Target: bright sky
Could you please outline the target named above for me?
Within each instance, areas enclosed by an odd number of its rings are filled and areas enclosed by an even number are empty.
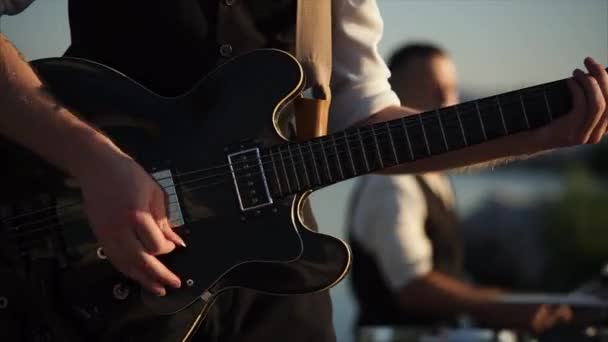
[[[601,62],[608,64],[608,0],[377,0],[385,22],[385,33],[380,45],[380,51],[385,57],[403,42],[410,40],[432,40],[447,49],[456,61],[463,87],[475,90],[478,96],[486,96],[495,93],[567,77],[573,68],[581,66],[581,62],[585,56],[593,56]],[[66,0],[37,1],[23,14],[13,17],[2,17],[0,27],[29,59],[60,55],[69,45]],[[339,215],[330,218],[332,226],[341,226]],[[332,187],[323,193],[332,194]]]
[[[573,68],[580,66],[583,58],[588,55],[596,57],[600,62],[608,64],[608,0],[377,0],[385,21],[385,35],[380,46],[381,53],[385,56],[403,41],[411,39],[429,39],[444,46],[454,57],[460,72],[461,83],[468,88],[481,89],[483,93],[494,89],[503,90],[567,77]],[[1,28],[30,59],[61,54],[68,45],[67,0],[62,0],[37,1],[24,13],[18,16],[2,18]]]
[[[572,69],[580,66],[587,55],[593,56],[602,63],[608,63],[608,0],[378,0],[385,22],[385,35],[380,47],[384,57],[404,40],[413,39],[430,39],[444,46],[454,57],[459,70],[462,84],[468,87],[479,88],[483,87],[501,89],[550,81],[568,76]]]

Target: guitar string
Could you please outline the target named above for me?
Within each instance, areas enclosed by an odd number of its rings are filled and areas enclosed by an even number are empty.
[[[54,219],[55,213],[48,215],[44,218],[33,221],[29,221],[21,224],[12,230],[22,229],[29,230],[25,227],[35,225],[35,224]],[[300,160],[292,161],[287,161],[286,165],[284,166],[283,171],[287,171],[288,166],[294,167],[303,165],[306,167],[305,163],[306,161],[310,162],[312,159],[305,160],[304,158]],[[187,189],[188,191],[192,191],[231,181],[234,178],[226,178],[218,182],[209,184],[205,184]],[[279,196],[283,196],[294,192],[301,191],[302,185],[300,184],[294,185],[295,191],[279,192]],[[384,167],[390,167],[398,164],[393,161],[387,161],[383,158],[381,163],[385,164]],[[184,183],[200,183],[200,181],[194,180],[188,182],[178,183],[175,185],[180,185]],[[339,157],[339,153],[335,154],[330,152],[327,156],[334,157],[334,156]],[[309,178],[305,185],[309,187],[313,186]],[[286,176],[283,180],[287,183],[290,182],[290,176]],[[353,176],[357,176],[357,170],[353,170]],[[352,152],[356,152],[360,148],[354,148]],[[289,171],[292,176],[291,181],[293,181],[294,174]],[[324,178],[331,177],[326,175],[323,171]],[[71,208],[68,205],[64,205],[63,208]],[[254,172],[254,174],[259,174],[263,171],[258,172]],[[337,181],[343,180],[339,178],[335,180]],[[72,208],[76,208],[76,206],[72,204]],[[368,144],[367,147],[371,146],[373,144]],[[276,182],[281,182],[278,178]],[[380,158],[378,158],[378,162],[380,162]],[[273,173],[271,170],[269,174]],[[81,201],[78,205],[82,203]]]
[[[417,128],[421,126],[427,127],[432,129],[449,124],[459,123],[463,119],[475,118],[479,115],[486,118],[496,115],[498,113],[483,113],[483,110],[490,108],[496,109],[496,101],[491,104],[487,103],[479,104],[480,114],[476,108],[460,109],[458,114],[451,112],[440,114],[442,118],[439,123],[436,110],[420,113],[421,117],[419,115],[407,116],[389,123],[389,129],[401,128],[405,125],[406,128]],[[183,176],[200,173],[213,169],[220,169],[241,164],[262,161],[262,164],[269,162],[268,158],[275,157],[282,157],[282,153],[289,153],[289,147],[304,146],[306,149],[306,142],[301,144],[293,143],[278,144],[261,150],[268,150],[285,146],[285,150],[273,153],[260,155],[260,158],[255,157],[229,163],[218,165],[205,169],[200,169],[173,174],[174,177],[179,178]],[[377,129],[384,130],[387,122],[382,122],[356,129],[350,128],[338,133],[333,134],[334,138],[344,140],[347,138],[369,138],[375,135],[371,129],[364,130],[374,125],[383,126]],[[311,140],[309,143],[314,145],[323,149],[322,143],[331,144],[323,140],[330,137],[330,135]],[[501,101],[501,107],[512,104],[522,102],[518,99],[509,101]],[[438,109],[438,111],[455,111],[454,106]],[[221,176],[225,174],[217,174],[209,176]],[[468,105],[470,103],[464,103],[458,106]],[[339,134],[349,132],[345,138],[344,134]],[[357,131],[354,134],[348,131]],[[435,114],[432,118],[429,114]],[[420,123],[421,120],[427,123]],[[243,171],[241,169],[234,171]],[[539,92],[542,90],[535,90]]]
[[[76,222],[80,219],[75,220],[62,220],[62,222],[48,226],[40,227],[36,229],[24,229],[21,233],[20,237],[30,234],[34,234],[40,231],[44,231],[67,224]],[[188,192],[198,190],[232,181],[234,178],[226,178],[217,182],[209,184],[204,184],[187,189]],[[289,166],[293,167],[297,165],[298,166],[305,164],[306,160],[302,159],[298,160],[292,160],[291,162],[287,161],[287,163],[284,167],[285,172]],[[50,219],[52,220],[56,219],[56,215],[50,215],[52,216],[36,221],[27,223],[27,225],[32,225],[36,223],[41,223]],[[361,149],[357,147],[350,149],[354,152],[361,150],[366,147],[369,147],[375,145],[374,143],[364,145]],[[24,225],[21,225],[13,229],[8,230],[10,231],[20,231]],[[341,155],[329,151],[328,156],[332,157]],[[397,165],[392,161],[393,165],[385,165],[385,167],[389,167]],[[191,180],[190,182],[178,183],[176,185],[182,185],[185,183],[193,183]],[[70,216],[64,213],[63,213],[62,217],[66,218]],[[354,177],[356,174],[356,170],[353,170]],[[288,176],[284,181],[289,182]],[[255,173],[258,174],[264,173],[262,171]],[[298,188],[293,193],[300,191]],[[285,193],[282,195],[287,195],[290,193]],[[312,186],[309,182],[308,187]],[[309,163],[312,159],[308,159]],[[75,207],[73,209],[81,209]],[[342,180],[341,178],[336,181]]]
[[[480,114],[487,117],[497,113],[480,113],[475,109],[471,108],[469,109],[460,109],[459,114],[454,111],[442,114],[442,120],[439,120],[437,116],[433,118],[420,118],[417,116],[409,116],[388,124],[388,129],[386,123],[377,124],[382,126],[377,130],[384,130],[386,135],[391,129],[404,127],[411,128],[416,128],[423,125],[419,119],[426,119],[428,129],[435,129],[443,124],[452,123]],[[250,158],[245,160],[212,167],[210,168],[178,173],[173,176],[179,179],[186,175],[190,175],[210,170],[224,168],[228,166],[236,166],[240,164],[255,162],[255,167],[273,162],[268,159],[277,156],[283,157],[283,153],[289,153],[289,147],[299,145],[297,144],[279,144],[266,149],[271,152],[268,154],[263,154],[258,158]],[[348,142],[348,138],[369,138],[375,135],[381,138],[386,138],[374,133],[370,130],[359,133],[359,129],[357,133],[335,137],[336,144],[327,144],[332,148],[344,147]],[[0,223],[5,223],[20,218],[35,214],[52,209],[61,209],[73,205],[80,205],[82,202],[66,203],[60,206],[50,206],[46,208],[39,209],[3,219]],[[234,174],[246,168],[241,168],[230,172],[211,175],[204,177],[185,181],[175,185],[181,185],[200,181],[217,177],[221,177]],[[324,150],[322,138],[315,141],[309,143]],[[486,109],[490,107],[497,108],[496,103],[490,104],[486,103],[482,103],[480,107]],[[313,145],[308,148],[304,146],[306,153],[314,154]],[[510,102],[515,103],[522,100],[514,100],[512,101],[503,101],[500,105],[506,105]],[[277,147],[278,152],[272,152],[272,147]],[[542,92],[542,89],[537,89],[536,92]],[[335,155],[330,151],[328,155]],[[368,147],[374,144],[369,144],[364,147]],[[431,111],[425,113],[432,113],[437,111]],[[280,150],[285,145],[286,149]],[[386,142],[386,140],[380,140],[379,141]],[[362,130],[367,127],[361,127]],[[429,124],[432,119],[433,123]],[[452,109],[448,107],[445,109]]]
[[[63,226],[67,224],[73,223],[80,220],[80,219],[73,220],[67,219],[61,222],[49,226],[45,226],[34,229],[25,229],[21,232],[20,229],[25,227],[23,225],[16,229],[12,229],[18,236],[23,237],[27,235],[32,235],[40,231],[47,231],[57,227],[64,228]],[[188,189],[190,191],[198,190],[217,185],[231,181],[231,179],[225,179],[211,184],[206,184]],[[45,219],[39,221],[48,221],[50,217],[50,219],[56,219],[55,215],[50,216]],[[64,213],[62,217],[68,218],[72,215],[65,214]],[[71,207],[71,209],[79,209],[76,207]],[[34,223],[29,223],[28,225],[32,226]]]
[[[81,219],[80,218],[76,220],[69,220],[71,214],[66,212],[61,215],[62,218],[67,218],[61,221],[63,222],[53,224],[49,226],[44,226],[33,229],[24,228],[27,226],[32,226],[38,223],[42,223],[46,221],[58,219],[56,214],[54,214],[34,221],[30,221],[9,229],[6,231],[19,233],[23,236],[30,234],[34,234],[40,231],[46,231],[67,224],[73,223]],[[204,184],[194,187],[186,189],[189,192],[202,189],[232,181],[232,177],[228,177],[210,184]],[[288,171],[289,167],[300,166],[307,161],[311,162],[313,159],[303,160],[292,160],[290,163],[289,159],[283,169]],[[190,181],[175,184],[175,186],[182,185],[186,183],[197,183],[195,179]],[[364,149],[357,146],[351,149],[353,152],[360,151]],[[339,156],[340,155],[330,152],[326,155],[329,157]],[[362,145],[366,147],[374,146],[374,143]],[[74,206],[69,209],[81,209],[80,207]],[[73,213],[74,214],[82,215],[80,211]],[[256,172],[253,174],[259,174],[264,173],[261,171],[260,172]],[[284,181],[289,182],[288,177]],[[282,195],[287,195],[290,193],[285,193]],[[78,205],[83,204],[80,201]],[[393,166],[392,164],[387,167]]]
[[[431,117],[425,114],[435,114],[439,112],[451,110],[452,112],[457,107],[462,107],[468,105],[474,105],[474,102],[478,102],[480,110],[491,108],[495,108],[496,104],[496,98],[503,96],[513,95],[517,92],[529,92],[524,95],[530,96],[543,94],[543,98],[549,88],[561,85],[560,81],[548,83],[541,86],[536,86],[530,89],[524,89],[517,91],[466,102],[458,105],[441,108],[421,113],[418,115],[407,116],[396,120],[394,120],[392,129],[400,127],[404,124],[409,128],[416,128],[422,125],[421,120],[426,122],[433,121],[431,128],[436,127],[435,122],[437,116]],[[214,169],[218,169],[258,160],[257,158],[254,158],[246,160],[213,166],[208,168],[188,171],[172,175],[175,176],[182,176],[199,173]],[[452,115],[444,123],[455,123],[459,121],[458,117],[467,119],[467,113],[473,117],[479,114],[476,109],[470,108],[469,110],[465,109],[459,109],[461,115]],[[517,103],[518,104],[522,101],[519,97],[516,99],[508,98],[501,101],[501,107]],[[311,140],[312,144],[321,145],[321,140],[326,137],[322,137],[317,139]],[[496,113],[482,113],[479,115],[487,117]],[[358,136],[360,133],[352,133],[349,137]],[[370,137],[370,132],[363,132],[368,135],[364,137]],[[344,132],[352,130],[353,128],[344,130]],[[379,126],[385,123],[377,123]],[[486,102],[492,101],[491,105]],[[451,113],[442,113],[448,115]],[[361,127],[362,130],[367,127]],[[275,153],[274,156],[281,153]]]

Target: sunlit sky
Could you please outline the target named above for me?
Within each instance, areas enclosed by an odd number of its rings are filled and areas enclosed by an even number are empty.
[[[583,58],[588,55],[595,56],[601,63],[608,63],[608,0],[377,0],[385,22],[385,34],[380,46],[381,53],[386,56],[403,41],[429,39],[445,47],[453,56],[457,64],[462,85],[483,92],[510,88],[567,77],[573,68],[580,66]],[[29,59],[60,55],[68,45],[67,0],[36,1],[23,14],[13,17],[2,17],[0,27]]]
[[[444,46],[455,58],[462,84],[474,88],[492,88],[503,89],[531,83],[550,81],[568,76],[572,69],[581,65],[584,57],[588,55],[596,57],[601,63],[608,63],[608,0],[378,0],[385,22],[385,35],[380,47],[384,56],[404,40],[417,39],[430,39]]]

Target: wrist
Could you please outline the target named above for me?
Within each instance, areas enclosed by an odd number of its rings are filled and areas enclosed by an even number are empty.
[[[76,178],[82,180],[92,173],[98,172],[104,169],[104,165],[108,165],[113,160],[130,158],[126,154],[119,149],[110,139],[94,129],[83,124],[81,127],[75,127],[70,133],[66,143],[65,151],[69,151],[72,153],[66,153],[66,157],[63,165],[67,172]]]
[[[470,302],[470,306],[471,312],[478,316],[491,315],[496,304],[499,303],[498,298],[502,293],[502,291],[497,289],[491,288],[473,288],[473,294]]]

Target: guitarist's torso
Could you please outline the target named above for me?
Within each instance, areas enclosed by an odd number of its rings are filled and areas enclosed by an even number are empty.
[[[69,1],[71,44],[64,56],[83,58],[101,63],[117,70],[160,95],[171,96],[185,93],[213,69],[234,57],[259,48],[271,47],[290,52],[294,51],[296,6],[296,0],[214,1],[183,0],[179,1],[151,1],[143,8],[140,4],[121,1]],[[134,309],[132,301],[139,298],[138,293],[130,293],[124,303],[116,300],[117,294],[113,289],[125,281],[108,264],[102,265],[92,252],[96,249],[86,249],[74,265],[69,265],[68,269],[77,270],[47,277],[52,272],[76,260],[60,260],[58,265],[52,250],[61,247],[57,245],[50,248],[35,249],[44,258],[47,252],[53,261],[33,264],[43,269],[30,269],[32,273],[47,269],[48,274],[37,275],[37,281],[25,274],[26,282],[13,282],[14,288],[2,290],[23,301],[11,300],[11,307],[19,305],[23,314],[9,314],[15,321],[4,318],[0,309],[0,323],[15,328],[19,320],[26,320],[25,308],[35,305],[48,308],[51,316],[65,312],[64,304],[72,305],[67,315],[81,326],[74,331],[66,334],[65,340],[72,333],[77,336],[85,331],[112,335],[112,331],[105,331],[109,317],[114,321],[134,322],[140,320],[149,326],[173,325],[171,329],[149,329],[135,324],[135,336],[149,330],[153,335],[163,331],[169,341],[185,335],[199,317],[203,307],[199,302],[174,316],[163,316],[156,320]],[[125,147],[138,155],[138,135],[144,136],[147,144],[154,125],[163,126],[163,132],[179,137],[194,136],[208,136],[208,141],[196,141],[196,146],[219,144],[214,136],[218,131],[209,125],[209,132],[201,132],[202,123],[195,125],[174,113],[166,111],[153,119],[154,124],[141,131],[137,128],[143,122],[124,116],[120,120],[132,121],[124,127],[116,127],[114,133],[124,137]],[[254,116],[252,112],[247,120],[225,116],[223,124],[241,122],[233,126],[223,125],[236,136],[254,137],[255,125],[267,127],[269,117]],[[155,164],[163,162],[156,157],[166,155],[171,146],[161,143],[149,150],[150,154],[137,156],[140,160]],[[49,297],[54,303],[37,303],[32,294],[59,291]],[[13,277],[15,264],[22,273],[20,260],[10,260],[5,278]],[[31,188],[18,190],[24,199],[38,191],[34,183]],[[15,165],[15,173],[27,178],[22,170],[34,170],[30,165]],[[63,183],[62,174],[47,175],[52,184]],[[34,204],[40,209],[49,198],[36,196],[39,202]],[[219,208],[222,196],[208,195]],[[9,260],[15,258],[13,246],[7,246]],[[67,202],[75,199],[64,193],[59,200]],[[58,325],[61,331],[75,322],[64,322]],[[100,288],[110,289],[105,296],[94,291]],[[29,289],[32,280],[45,285]],[[193,150],[179,152],[187,159]],[[197,212],[211,212],[213,208],[199,208]],[[85,226],[83,241],[91,237]],[[159,114],[163,109],[151,103],[155,110]],[[291,199],[286,202],[286,208],[293,204]],[[211,165],[214,157],[210,156],[207,162]],[[24,301],[26,297],[32,298],[31,302]],[[250,132],[238,132],[243,128]],[[266,132],[271,139],[277,138]],[[58,283],[49,283],[50,278]]]
[[[65,55],[96,61],[120,71],[157,93],[166,96],[180,95],[190,89],[205,75],[220,64],[235,56],[260,48],[276,48],[294,54],[295,44],[296,0],[209,0],[149,1],[143,2],[105,1],[97,0],[84,2],[73,0],[68,2],[71,36],[71,45]]]
[[[14,144],[0,139],[0,153],[9,167],[0,171],[0,177],[7,180],[0,198],[1,251],[14,260],[0,267],[11,278],[33,284],[45,303],[37,301],[38,306],[54,313],[48,316],[62,317],[83,336],[107,341],[130,340],[176,340],[189,337],[219,294],[231,289],[242,287],[273,294],[301,294],[323,291],[343,278],[350,264],[350,251],[342,241],[310,231],[301,222],[304,196],[298,194],[322,185],[322,154],[317,143],[295,149],[284,144],[277,127],[280,109],[300,93],[303,86],[303,70],[291,55],[275,50],[256,50],[221,66],[208,75],[190,91],[179,97],[162,97],[114,70],[98,63],[72,58],[59,58],[34,61],[33,66],[53,95],[70,110],[101,130],[152,174],[166,192],[170,222],[188,246],[160,258],[186,285],[162,298],[145,292],[115,271],[93,238],[82,212],[78,185],[70,177]],[[316,180],[311,171],[303,171],[310,177],[302,178],[302,167],[317,171]],[[24,297],[35,298],[23,288],[16,291]]]

